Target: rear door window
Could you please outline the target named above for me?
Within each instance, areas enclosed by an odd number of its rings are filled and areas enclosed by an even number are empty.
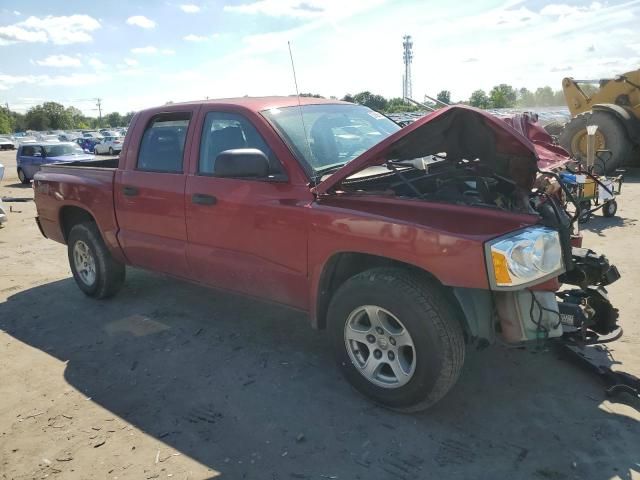
[[[191,114],[187,112],[178,112],[156,115],[150,120],[143,135],[137,159],[137,170],[171,173],[181,173],[183,169],[183,162],[185,142]]]

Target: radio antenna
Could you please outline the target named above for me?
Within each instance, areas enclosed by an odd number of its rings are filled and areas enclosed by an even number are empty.
[[[300,118],[303,130],[305,141],[307,147],[308,153],[308,159],[311,163],[312,154],[309,140],[304,119],[304,117],[300,99],[294,62],[290,43],[288,40],[288,48],[290,56],[294,82],[297,99],[299,110]],[[314,179],[315,182],[315,176]]]

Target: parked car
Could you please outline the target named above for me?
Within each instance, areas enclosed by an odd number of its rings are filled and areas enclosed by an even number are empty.
[[[75,133],[63,133],[58,136],[59,141],[64,142],[73,142],[78,138],[80,138],[80,135]]]
[[[0,137],[0,150],[10,150],[15,149],[15,145],[13,141],[9,138],[4,137]]]
[[[89,153],[93,153],[95,147],[101,140],[98,138],[89,137],[87,138],[83,137],[79,137],[75,139],[75,143],[79,145],[83,150],[84,152]]]
[[[103,129],[98,132],[104,137],[114,137],[121,136],[117,130],[115,129]]]
[[[20,145],[16,153],[18,179],[24,184],[28,184],[32,180],[34,175],[44,165],[55,163],[73,162],[80,160],[92,160],[96,157],[92,155],[88,155],[77,145],[73,143],[53,142],[54,143],[40,142]]]
[[[85,138],[100,139],[100,141],[103,137],[102,135],[97,132],[93,131],[86,131],[82,133],[82,137]]]
[[[94,147],[94,152],[97,156],[97,154],[106,154],[113,155],[121,151],[124,138],[122,137],[105,137],[101,142],[97,143]]]
[[[119,159],[47,166],[36,175],[34,187],[38,226],[46,237],[67,245],[71,269],[78,287],[89,297],[112,297],[123,285],[127,264],[282,304],[307,312],[313,327],[328,330],[339,368],[356,389],[383,405],[400,411],[416,411],[433,405],[453,387],[461,373],[467,343],[485,345],[500,338],[516,343],[570,335],[592,339],[616,330],[617,313],[601,288],[620,277],[606,259],[587,249],[572,249],[581,239],[572,236],[572,221],[555,194],[535,187],[538,158],[533,144],[502,121],[482,111],[462,106],[445,107],[403,128],[364,106],[315,98],[273,97],[230,99],[167,105],[140,112],[133,118]],[[581,288],[557,294],[561,282]]]
[[[47,134],[41,133],[36,136],[37,141],[42,142],[49,142],[47,143],[59,142],[59,139],[57,134]]]
[[[0,226],[7,221],[7,217],[6,212],[3,205],[2,199],[0,197]],[[3,164],[0,164],[0,182],[2,181],[4,174],[4,172],[5,168]]]

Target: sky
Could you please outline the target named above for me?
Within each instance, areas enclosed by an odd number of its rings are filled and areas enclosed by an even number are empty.
[[[605,78],[640,67],[640,0],[617,1],[529,0],[477,0],[466,2],[413,0],[201,0],[104,2],[32,0],[2,0],[0,7],[0,101],[21,112],[48,99],[79,108],[87,115],[97,116],[95,97],[101,99],[102,113],[135,111],[169,102],[251,95],[288,95],[295,92],[287,41],[291,44],[300,91],[339,97],[367,90],[389,97],[402,96],[402,36],[407,34],[413,37],[413,97],[418,100],[447,88],[453,100],[465,100],[477,88],[488,90],[499,82],[531,89],[547,85],[560,90],[562,77]]]

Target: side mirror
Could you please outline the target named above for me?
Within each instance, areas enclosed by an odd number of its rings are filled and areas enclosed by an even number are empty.
[[[213,172],[215,176],[224,177],[241,177],[264,178],[268,176],[269,168],[269,163],[265,154],[261,150],[250,148],[236,149],[223,151],[216,157]]]

